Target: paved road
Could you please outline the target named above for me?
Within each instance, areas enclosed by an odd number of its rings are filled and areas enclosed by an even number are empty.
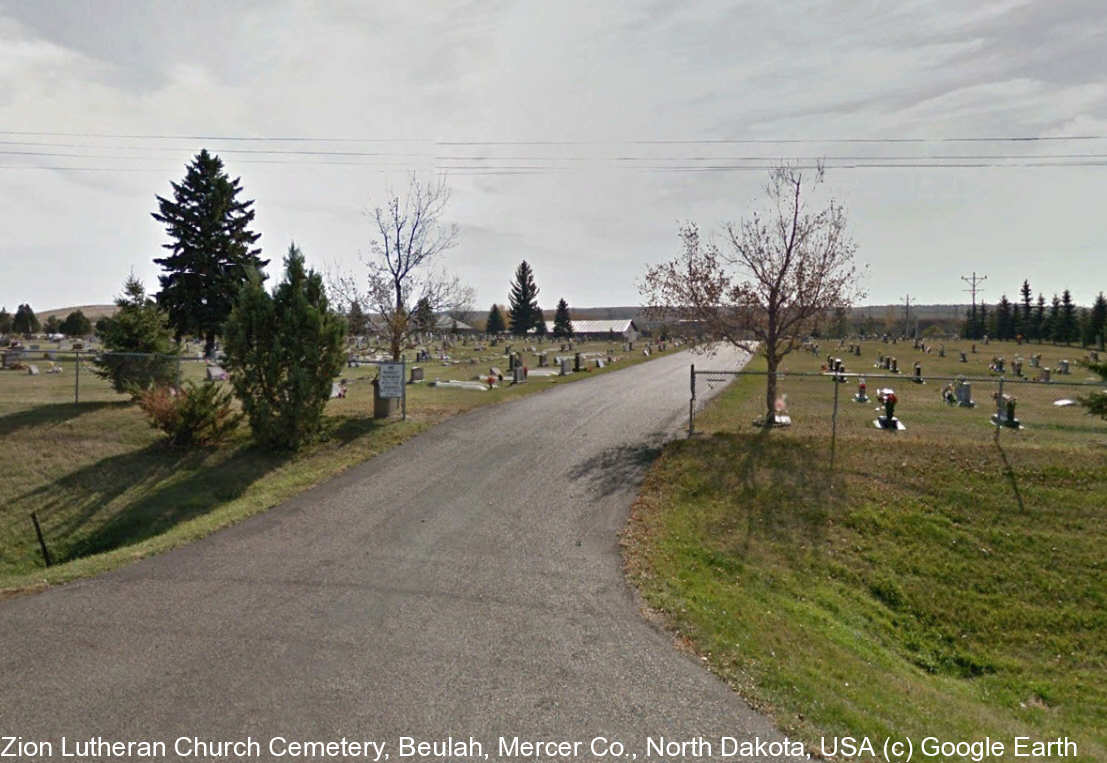
[[[496,761],[498,736],[585,741],[578,759],[590,759],[589,742],[598,735],[622,741],[642,758],[647,736],[687,739],[693,736],[780,739],[777,731],[643,619],[622,576],[617,538],[649,454],[686,421],[689,355],[680,354],[461,416],[258,517],[190,545],[87,581],[0,603],[0,734],[55,742],[84,738],[175,740],[177,736],[260,740],[262,760],[273,735],[299,740],[374,739],[386,741],[393,761],[402,734],[427,740],[475,736]],[[733,353],[711,365],[739,361]]]

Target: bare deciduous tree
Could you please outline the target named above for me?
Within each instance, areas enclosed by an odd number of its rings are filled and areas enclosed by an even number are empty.
[[[456,310],[473,302],[473,292],[456,277],[451,277],[433,267],[435,258],[456,244],[458,228],[441,220],[451,195],[444,176],[426,182],[413,173],[405,197],[390,192],[388,202],[369,213],[379,234],[370,245],[370,254],[363,259],[369,273],[366,282],[348,274],[331,277],[331,289],[344,299],[356,301],[371,313],[373,325],[388,337],[393,360],[399,360],[405,341],[415,328],[410,319],[413,306],[424,298],[435,312]]]
[[[725,226],[727,252],[701,238],[696,224],[686,224],[679,230],[684,252],[677,259],[648,269],[641,288],[650,318],[691,321],[703,329],[709,339],[724,340],[746,351],[762,353],[767,362],[766,424],[773,423],[777,389],[777,370],[782,359],[799,345],[814,322],[836,308],[846,308],[865,295],[858,287],[858,273],[854,261],[855,245],[846,230],[846,217],[843,207],[832,199],[823,209],[811,212],[805,199],[824,179],[821,165],[809,180],[799,169],[783,166],[771,171],[766,190],[770,203],[768,211]]]

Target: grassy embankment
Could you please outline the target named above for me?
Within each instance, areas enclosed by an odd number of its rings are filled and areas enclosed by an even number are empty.
[[[708,665],[754,704],[771,712],[784,730],[816,744],[821,734],[977,739],[989,735],[1010,744],[1016,734],[1048,739],[1068,735],[1078,743],[1081,759],[1107,759],[1107,423],[1052,401],[1077,393],[1053,385],[1011,385],[1025,430],[1002,430],[997,446],[990,421],[994,385],[975,385],[976,409],[948,408],[938,397],[943,383],[869,380],[869,389],[892,385],[900,400],[896,411],[908,430],[894,433],[873,428],[876,403],[852,403],[855,383],[841,385],[836,472],[832,484],[828,456],[833,382],[823,379],[782,381],[795,424],[791,429],[762,432],[751,425],[764,406],[764,377],[744,377],[727,390],[696,419],[701,436],[669,445],[651,470],[624,539],[628,573],[653,611]],[[897,354],[901,370],[918,358],[930,374],[986,375],[990,356],[1042,353],[1044,366],[1084,355],[1078,350],[1047,346],[980,345],[968,364],[958,363],[956,350],[970,343],[949,343],[945,360],[898,345],[866,344],[859,360],[838,349],[849,370],[870,371],[877,352]],[[818,370],[827,350],[821,358],[797,353],[785,363],[790,371]],[[1070,380],[1094,379],[1075,365]]]
[[[24,372],[0,371],[0,451],[3,455],[0,507],[0,595],[90,575],[197,538],[263,510],[401,442],[447,417],[644,361],[640,342],[633,353],[616,352],[622,359],[613,366],[560,378],[531,376],[529,383],[482,392],[408,385],[408,420],[372,420],[371,366],[343,370],[350,382],[348,396],[328,403],[327,439],[297,454],[275,454],[252,446],[245,423],[223,447],[182,452],[166,447],[161,433],[150,428],[139,408],[82,367],[80,404],[73,404],[73,365],[63,359],[63,374],[31,376]],[[477,354],[472,346],[457,346],[450,354],[463,364],[421,363],[428,379],[469,379],[495,365],[507,369],[502,344]],[[29,515],[37,511],[55,566],[45,569]],[[574,346],[574,351],[603,351],[621,346],[618,342],[591,342]],[[184,363],[183,377],[201,379],[203,363]],[[531,368],[538,365],[532,352],[524,356]],[[559,344],[542,344],[557,355]]]

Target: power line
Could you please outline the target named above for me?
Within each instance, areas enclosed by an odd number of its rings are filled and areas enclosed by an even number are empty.
[[[971,292],[972,296],[972,315],[976,316],[976,297],[978,290],[978,284],[987,279],[986,274],[978,277],[974,270],[971,276],[961,276],[961,280],[962,280],[970,284],[970,288],[961,290],[965,292]]]

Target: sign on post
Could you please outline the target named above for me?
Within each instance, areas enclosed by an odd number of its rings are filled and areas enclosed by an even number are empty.
[[[379,397],[384,398],[394,398],[398,399],[404,397],[404,363],[380,363],[379,368]]]

